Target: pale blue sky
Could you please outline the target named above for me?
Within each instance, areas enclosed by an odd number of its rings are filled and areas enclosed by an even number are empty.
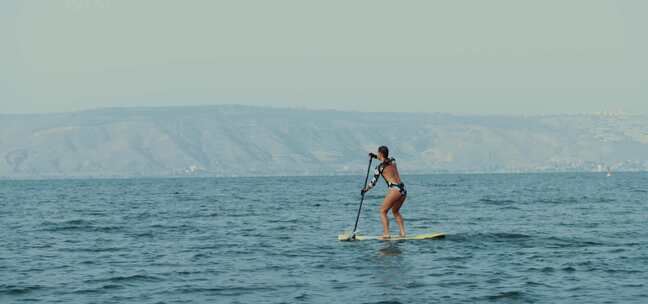
[[[97,0],[23,1],[3,0],[0,4],[0,113],[31,112],[56,112],[115,106],[145,106],[227,104],[245,104],[345,110],[445,112],[479,114],[505,113],[510,114],[582,113],[620,110],[630,113],[648,114],[648,49],[646,39],[648,1],[637,0],[601,1],[596,0],[388,1],[232,1]]]

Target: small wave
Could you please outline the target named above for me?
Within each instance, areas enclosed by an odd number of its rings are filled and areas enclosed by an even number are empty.
[[[637,288],[642,288],[646,285],[639,283],[633,283],[629,284],[625,284],[621,285],[624,287]]]
[[[125,288],[124,286],[115,284],[109,284],[96,288],[82,289],[73,291],[74,294],[94,294],[103,293],[110,290],[121,289]]]
[[[112,284],[108,284],[101,287],[102,290],[107,290],[120,289],[125,288],[121,285]]]
[[[46,221],[40,225],[45,227],[40,230],[43,231],[51,232],[72,231],[83,231],[100,232],[111,233],[121,231],[125,228],[122,226],[106,226],[98,225],[93,221],[78,219],[74,220],[70,220],[58,222]]]
[[[494,232],[492,233],[476,233],[452,234],[448,240],[466,243],[472,246],[480,247],[503,246],[508,246],[528,248],[558,248],[562,249],[569,248],[580,248],[595,247],[604,245],[603,243],[581,238],[569,237],[548,236],[541,234],[530,234],[502,232]]]
[[[552,236],[544,239],[546,243],[545,246],[552,248],[576,248],[598,246],[602,246],[606,244],[599,242],[589,240],[585,240],[571,237],[562,237]]]
[[[534,200],[534,204],[544,204],[557,205],[572,204],[577,203],[580,201],[579,200],[573,197],[568,197],[570,198],[547,199],[540,199]]]
[[[192,287],[186,286],[177,288],[171,291],[175,294],[188,294],[201,293],[221,295],[232,296],[238,296],[246,294],[253,292],[269,292],[277,290],[276,288],[265,286],[250,286],[246,287],[238,286],[208,287]]]
[[[411,282],[406,284],[405,283],[405,287],[408,289],[417,288],[425,287],[426,285],[422,283],[418,282]]]
[[[192,261],[196,261],[198,260],[210,258],[212,255],[204,253],[196,253],[198,254],[194,254],[191,258]]]
[[[292,226],[278,226],[270,228],[271,231],[279,231],[277,232],[286,231],[295,231],[299,228],[298,227],[294,225]],[[274,236],[278,238],[281,236]],[[248,235],[253,235],[251,234],[245,234]]]
[[[175,194],[175,196],[178,200],[180,202],[186,202],[199,201],[202,199],[198,197],[193,195],[189,195]]]
[[[297,223],[301,220],[297,219],[271,219],[266,222],[268,223]]]
[[[460,261],[466,261],[472,258],[473,256],[469,254],[465,254],[467,255],[456,255],[443,257],[439,258],[439,260],[451,262]]]
[[[600,197],[595,200],[596,203],[610,203],[615,202],[618,200],[611,198]]]
[[[92,231],[100,232],[109,233],[119,232],[124,230],[124,227],[122,226],[94,226],[93,228],[92,226]]]
[[[548,273],[555,272],[555,268],[547,266],[542,268],[537,268],[533,267],[529,268],[528,271],[533,272],[537,272]]]
[[[194,250],[217,249],[221,249],[223,245],[219,243],[212,244],[208,243],[204,243],[204,244],[188,247],[190,250]]]
[[[515,203],[515,201],[507,199],[495,199],[487,198],[483,198],[478,201],[481,203],[492,205],[507,205]]]
[[[611,253],[619,253],[627,251],[626,249],[622,248],[616,248],[609,250],[606,252]]]
[[[447,240],[458,242],[489,242],[493,240],[498,241],[502,241],[513,240],[517,241],[521,240],[530,239],[531,237],[530,235],[518,233],[497,232],[489,233],[472,233],[454,233],[447,236],[446,237]]]
[[[218,217],[219,215],[219,213],[215,212],[197,212],[193,213],[189,213],[180,217],[183,219],[189,219],[191,220],[199,218],[211,218]]]
[[[42,224],[42,225],[46,227],[42,229],[42,231],[53,232],[69,231],[78,230],[88,230],[92,225],[91,223],[86,221],[80,220],[72,220],[74,221],[54,222],[50,222],[48,221]]]
[[[149,228],[153,228],[157,230],[166,231],[185,231],[194,230],[198,229],[195,226],[183,223],[184,224],[180,224],[172,225],[174,224],[169,225],[163,224],[153,224],[148,227]]]
[[[480,244],[484,245],[490,243],[510,243],[514,245],[535,247],[554,248],[580,248],[604,246],[609,245],[598,241],[587,239],[572,237],[565,237],[541,235],[542,234],[532,235],[520,233],[496,232],[491,233],[461,233],[453,234],[448,237],[448,241],[453,241]]]
[[[526,234],[516,233],[505,233],[499,232],[501,233],[493,233],[489,234],[490,236],[491,237],[497,239],[504,240],[515,239],[513,240],[527,239],[531,238],[531,236]]]
[[[26,286],[6,285],[0,285],[0,295],[24,295],[36,290],[42,289],[43,287],[39,285]]]
[[[544,287],[553,288],[554,286],[545,283],[530,281],[526,281],[525,284],[526,286],[533,287]]]
[[[106,282],[117,283],[144,282],[160,282],[164,279],[159,277],[149,275],[135,274],[136,275],[124,276],[117,276],[108,278],[87,280],[83,283],[102,283]]]
[[[89,248],[63,248],[59,249],[59,251],[64,252],[89,252],[93,253],[108,252],[117,252],[122,251],[127,249],[128,248],[120,247],[107,247],[101,248],[91,247]]]
[[[252,217],[260,215],[253,211],[245,212],[246,211],[239,213],[235,213],[227,214],[227,217],[231,218],[248,217]]]
[[[145,232],[139,232],[127,234],[130,236],[137,238],[151,238],[155,236],[155,233],[152,231],[149,231]]]
[[[142,212],[135,215],[131,215],[127,217],[132,219],[140,221],[148,218],[153,217],[153,214],[149,212]]]
[[[525,298],[525,294],[523,292],[517,291],[509,291],[507,292],[501,292],[494,295],[487,296],[486,298],[489,300],[497,301],[506,300],[519,300]]]
[[[451,183],[447,184],[439,183],[433,183],[435,184],[430,184],[426,186],[438,188],[449,188],[456,187],[459,185],[456,183]]]
[[[606,270],[595,268],[590,269],[593,270],[602,270],[610,274],[628,274],[626,275],[635,274],[640,274],[644,273],[644,272],[640,270],[628,269],[604,269]]]

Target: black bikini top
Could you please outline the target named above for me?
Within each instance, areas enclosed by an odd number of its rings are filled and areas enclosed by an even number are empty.
[[[383,176],[383,180],[384,179],[383,172],[386,167],[394,163],[396,159],[392,158],[389,158],[384,161],[377,166],[374,171],[374,175],[373,177],[367,186],[367,190],[373,188],[376,184],[380,176]],[[385,179],[385,181],[389,187],[390,183]]]

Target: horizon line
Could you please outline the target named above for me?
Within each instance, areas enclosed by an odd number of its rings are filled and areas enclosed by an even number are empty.
[[[484,114],[478,113],[436,112],[420,111],[390,111],[352,110],[348,109],[344,110],[328,108],[314,108],[291,106],[260,105],[238,104],[193,104],[191,105],[171,105],[149,106],[121,106],[99,107],[84,109],[55,112],[0,112],[0,115],[5,115],[28,116],[73,114],[104,111],[109,110],[141,110],[145,109],[154,110],[188,108],[208,108],[231,107],[283,110],[299,111],[320,112],[355,113],[403,114],[434,115],[463,116],[490,117],[544,117],[567,116],[620,116],[637,117],[648,116],[648,114],[633,114],[625,112],[623,110],[596,112],[581,112],[577,113],[571,112],[557,113],[537,113],[533,114],[513,113],[488,113]]]

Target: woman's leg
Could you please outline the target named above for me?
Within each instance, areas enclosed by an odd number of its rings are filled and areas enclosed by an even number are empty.
[[[401,196],[394,204],[391,209],[393,214],[396,221],[399,226],[400,234],[400,236],[404,237],[406,235],[403,217],[399,211],[402,205],[406,199],[406,196]]]
[[[386,196],[382,205],[380,209],[380,217],[383,227],[384,231],[383,233],[383,237],[389,237],[389,222],[387,216],[388,211],[392,208],[394,204],[400,200],[400,193],[397,191],[392,191],[390,190]]]

